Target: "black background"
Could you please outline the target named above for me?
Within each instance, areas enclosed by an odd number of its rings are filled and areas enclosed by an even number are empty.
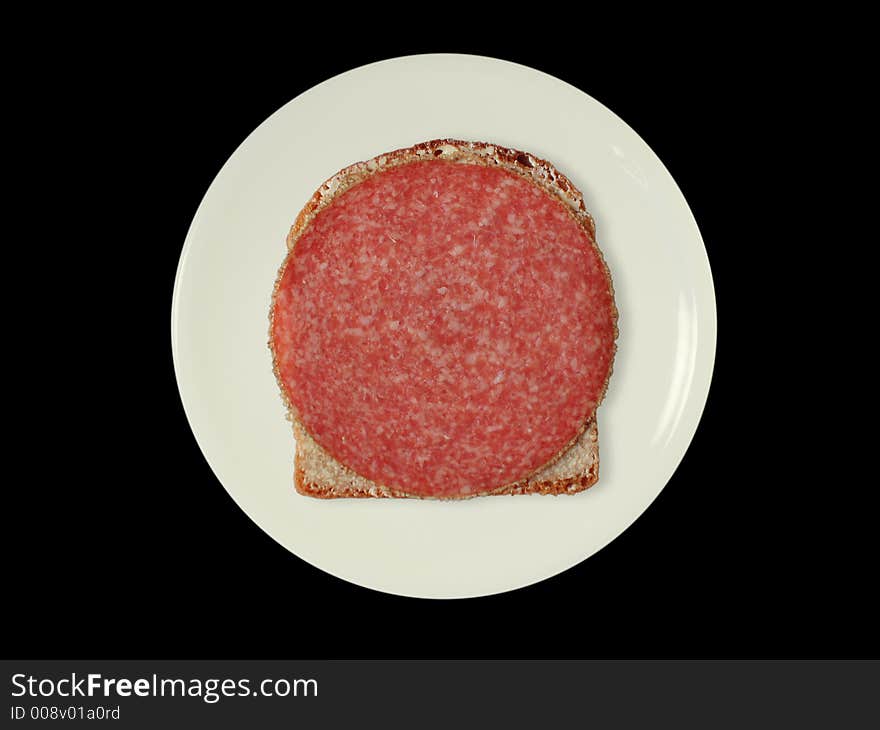
[[[21,143],[31,160],[19,177],[27,236],[19,248],[35,257],[17,277],[30,291],[27,310],[7,324],[23,345],[27,375],[28,408],[17,419],[16,457],[26,455],[26,468],[7,491],[6,654],[22,657],[158,657],[162,658],[876,656],[875,603],[868,590],[877,559],[871,534],[852,528],[861,496],[872,489],[867,476],[839,484],[847,452],[832,444],[836,411],[814,393],[810,363],[792,354],[816,324],[796,285],[807,240],[792,232],[792,220],[819,218],[813,205],[791,212],[799,175],[786,156],[807,134],[785,114],[810,107],[817,78],[804,57],[781,51],[759,24],[701,23],[698,32],[610,26],[603,32],[578,20],[565,34],[492,18],[480,31],[452,27],[439,15],[418,33],[373,32],[266,19],[250,24],[180,29],[175,22],[113,21],[114,30],[40,32],[13,74],[34,97],[11,118],[39,144]],[[274,110],[311,86],[347,69],[383,58],[428,51],[470,52],[510,59],[546,71],[583,89],[626,120],[656,152],[679,183],[700,225],[713,269],[719,316],[717,363],[705,415],[686,457],[660,497],[628,531],[592,558],[560,576],[514,593],[464,601],[409,600],[354,587],[312,568],[272,541],[241,512],[209,470],[188,427],[176,389],[170,349],[171,292],[180,250],[192,217],[212,178],[241,141]],[[42,298],[32,296],[35,280],[44,283]]]

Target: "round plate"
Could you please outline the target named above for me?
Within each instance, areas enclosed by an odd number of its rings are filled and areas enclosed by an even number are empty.
[[[656,155],[620,118],[582,91],[544,73],[514,63],[477,56],[437,54],[395,58],[348,71],[308,90],[273,114],[240,145],[215,178],[196,213],[181,253],[172,304],[172,347],[179,390],[190,425],[211,468],[238,505],[270,536],[310,564],[354,584],[406,596],[445,598],[486,595],[522,587],[554,575],[586,559],[623,532],[658,495],[686,452],[704,407],[714,363],[716,328],[714,291],[707,256],[695,220],[679,188]],[[597,238],[612,273],[620,316],[618,351],[606,399],[599,409],[600,480],[594,487],[578,495],[488,497],[452,502],[412,500],[321,500],[300,496],[293,489],[294,440],[274,378],[268,346],[268,313],[274,279],[285,254],[285,237],[298,212],[321,183],[343,167],[387,151],[441,137],[490,142],[528,151],[550,161],[582,191],[597,225]]]

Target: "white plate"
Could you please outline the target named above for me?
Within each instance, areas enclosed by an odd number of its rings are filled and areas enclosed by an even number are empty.
[[[273,114],[240,145],[215,178],[196,213],[181,253],[172,306],[172,344],[178,385],[189,422],[209,465],[236,502],[262,529],[296,555],[327,572],[358,585],[407,596],[452,598],[492,594],[525,586],[554,575],[586,559],[623,532],[659,494],[686,451],[704,408],[714,363],[716,324],[714,292],[707,256],[696,223],[679,188],[656,155],[620,118],[582,91],[544,73],[509,62],[477,56],[437,54],[395,58],[349,71],[308,90]],[[317,500],[297,495],[292,482],[294,443],[274,378],[267,346],[269,295],[285,252],[284,239],[295,216],[320,183],[347,164],[439,136],[493,142],[529,151],[552,162],[580,188],[597,223],[597,237],[612,272],[620,316],[619,347],[608,395],[598,412],[601,464],[599,484],[579,495],[494,497],[451,503],[410,500]]]

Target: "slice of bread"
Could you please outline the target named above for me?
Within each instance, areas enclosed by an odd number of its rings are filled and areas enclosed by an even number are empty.
[[[300,422],[282,387],[281,391],[296,438],[294,483],[299,494],[320,498],[368,498],[468,499],[477,496],[527,494],[570,494],[583,491],[597,482],[599,461],[596,413],[588,414],[578,435],[552,460],[524,479],[492,490],[452,497],[422,497],[378,484],[358,474],[338,461],[317,443]],[[595,247],[595,225],[577,188],[550,163],[525,152],[492,144],[448,139],[439,139],[398,150],[347,167],[330,178],[318,189],[299,214],[286,239],[288,250],[292,250],[312,219],[337,196],[381,170],[423,159],[441,159],[470,164],[501,167],[525,178],[538,185],[568,206],[572,216],[584,229]],[[273,369],[280,385],[281,381],[277,361],[273,349]],[[273,296],[274,303],[281,277],[280,271]],[[609,290],[613,293],[613,286],[607,273]]]

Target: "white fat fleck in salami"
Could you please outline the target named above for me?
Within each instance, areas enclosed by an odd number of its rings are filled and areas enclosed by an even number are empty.
[[[562,202],[526,179],[500,168],[435,160],[413,162],[381,171],[346,191],[316,215],[294,245],[280,281],[273,316],[273,347],[282,384],[303,426],[336,460],[375,482],[415,494],[441,496],[475,493],[515,482],[547,464],[576,438],[596,407],[609,373],[614,350],[614,303],[605,268],[585,229],[577,223]]]

